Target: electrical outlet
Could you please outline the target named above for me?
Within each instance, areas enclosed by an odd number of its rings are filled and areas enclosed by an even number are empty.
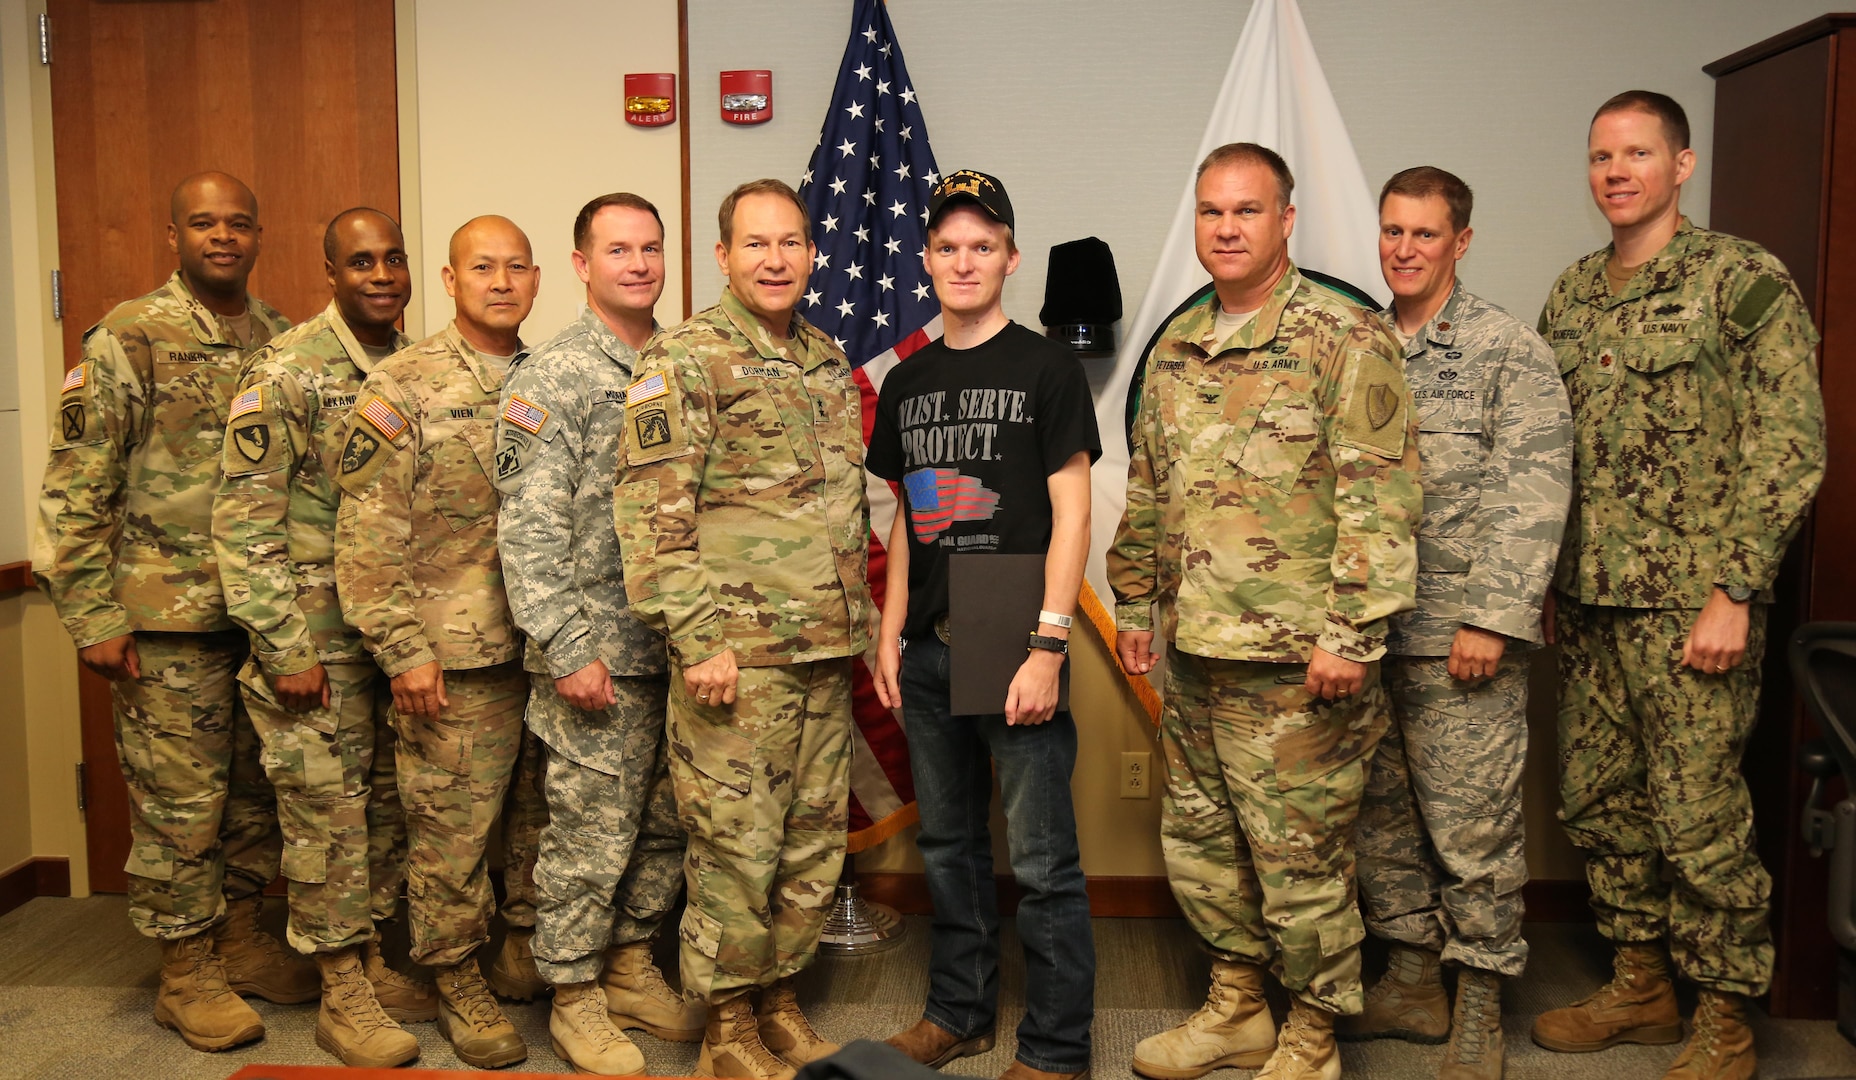
[[[1120,793],[1122,798],[1144,799],[1150,797],[1151,787],[1152,756],[1151,752],[1122,752],[1121,757],[1121,774]]]

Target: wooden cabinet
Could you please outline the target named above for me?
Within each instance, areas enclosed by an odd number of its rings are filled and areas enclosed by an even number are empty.
[[[1856,14],[1830,14],[1720,59],[1703,69],[1716,79],[1714,145],[1707,161],[1713,169],[1710,227],[1756,241],[1778,256],[1792,272],[1821,332],[1820,373],[1829,419],[1829,468],[1811,516],[1785,562],[1770,623],[1760,721],[1746,754],[1745,769],[1754,798],[1761,856],[1774,878],[1773,923],[1778,962],[1769,1007],[1776,1016],[1822,1018],[1835,1015],[1837,950],[1827,932],[1827,869],[1803,844],[1798,823],[1808,783],[1795,766],[1797,745],[1818,734],[1796,696],[1787,666],[1787,644],[1796,625],[1809,620],[1856,620],[1856,442]]]

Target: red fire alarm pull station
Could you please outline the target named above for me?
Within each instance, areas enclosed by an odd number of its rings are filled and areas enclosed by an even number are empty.
[[[723,121],[735,124],[756,124],[770,120],[772,113],[771,70],[737,70],[720,72],[720,112]]]
[[[659,126],[673,123],[676,118],[675,96],[676,78],[675,73],[645,73],[624,75],[625,99],[625,118],[628,123],[639,126]]]

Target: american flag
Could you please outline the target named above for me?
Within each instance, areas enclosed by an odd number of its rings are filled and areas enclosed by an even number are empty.
[[[956,468],[921,468],[904,476],[904,483],[912,512],[911,525],[918,542],[929,544],[956,521],[977,521],[991,519],[1001,496],[980,482],[978,478],[961,474]]]
[[[545,424],[548,416],[548,410],[529,402],[520,396],[512,394],[503,414],[503,419],[512,424],[537,435]]]
[[[262,403],[262,387],[253,387],[238,395],[231,404],[228,416],[228,421],[258,410]]]
[[[818,144],[798,188],[811,216],[817,256],[799,311],[814,325],[833,338],[852,363],[862,398],[866,441],[874,422],[876,393],[889,369],[940,335],[940,310],[923,264],[928,196],[939,178],[918,98],[881,0],[855,0],[850,35]],[[892,714],[878,702],[869,673],[860,661],[854,676],[853,709],[857,730],[853,751],[849,849],[855,852],[882,840],[913,820],[914,797],[905,737]],[[873,590],[881,604],[885,555],[879,539],[872,536],[869,571]]]

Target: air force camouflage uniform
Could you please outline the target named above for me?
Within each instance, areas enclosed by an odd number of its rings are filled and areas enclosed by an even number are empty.
[[[528,640],[525,662],[531,685],[526,724],[546,747],[546,801],[550,811],[534,873],[540,904],[534,948],[539,971],[551,983],[569,985],[597,979],[606,948],[650,939],[682,889],[683,832],[677,818],[663,742],[667,695],[664,639],[628,612],[618,538],[613,525],[613,493],[625,414],[625,393],[637,353],[590,310],[551,341],[513,366],[503,389],[495,477],[502,496],[500,536],[511,607]],[[617,703],[599,712],[584,712],[565,702],[554,682],[598,661],[610,672]]]
[[[459,964],[486,940],[492,905],[484,851],[517,758],[528,682],[518,663],[522,640],[510,616],[496,540],[498,495],[493,485],[495,422],[504,372],[465,342],[454,325],[390,357],[369,374],[341,432],[338,480],[344,491],[337,522],[336,569],[342,611],[390,679],[436,660],[443,670],[449,705],[437,721],[391,712],[399,742],[395,767],[408,830],[408,886],[413,961],[439,967]]]
[[[1153,603],[1161,601],[1168,650],[1162,737],[1168,772],[1162,820],[1163,849],[1174,893],[1195,929],[1224,958],[1271,966],[1286,989],[1330,1012],[1359,1012],[1361,918],[1355,906],[1351,836],[1369,760],[1390,719],[1386,696],[1371,665],[1361,695],[1326,703],[1305,690],[1306,665],[1315,647],[1369,665],[1383,655],[1387,617],[1412,605],[1417,560],[1411,533],[1420,508],[1416,430],[1395,343],[1376,316],[1310,283],[1291,265],[1254,319],[1222,343],[1215,337],[1215,298],[1180,315],[1162,333],[1148,366],[1129,470],[1127,508],[1107,560],[1121,630],[1151,630]]]
[[[393,735],[386,721],[385,683],[357,633],[344,622],[337,595],[334,554],[342,428],[372,362],[333,302],[322,313],[281,335],[251,357],[233,403],[221,457],[224,479],[214,504],[214,538],[230,617],[250,634],[252,654],[239,675],[245,704],[263,746],[262,763],[276,791],[284,843],[281,871],[290,883],[289,939],[302,952],[335,952],[372,937],[374,921],[393,917],[403,879],[404,827],[393,774]],[[293,712],[279,704],[269,679],[307,671],[319,662],[326,666],[330,704],[305,712]],[[393,348],[405,347],[411,340],[395,333]]]
[[[866,650],[875,609],[866,579],[868,516],[858,389],[843,353],[796,314],[792,339],[776,340],[727,290],[719,305],[660,335],[642,355],[626,404],[625,445],[615,512],[624,554],[625,590],[633,613],[668,637],[672,663],[668,725],[675,796],[689,839],[686,867],[689,901],[681,928],[683,986],[713,1004],[793,974],[810,962],[842,864],[847,816],[852,658]],[[682,678],[682,671],[730,649],[741,668],[735,705],[695,701]]]
[[[1355,837],[1368,925],[1376,935],[1442,954],[1444,959],[1510,977],[1521,974],[1528,948],[1520,934],[1525,866],[1521,792],[1527,738],[1526,705],[1530,647],[1541,643],[1540,610],[1565,524],[1571,471],[1571,417],[1552,353],[1532,329],[1457,285],[1443,306],[1405,347],[1405,374],[1417,410],[1424,510],[1418,533],[1417,609],[1393,617],[1385,672],[1396,716],[1372,763]],[[1447,661],[1458,630],[1466,625],[1510,638],[1494,677],[1473,683],[1453,679]]]
[[[276,801],[258,763],[257,739],[238,699],[236,675],[246,658],[247,642],[228,617],[210,532],[226,416],[246,353],[176,273],[156,291],[118,306],[84,336],[83,358],[63,382],[42,494],[34,572],[79,649],[134,632],[142,677],[111,684],[117,745],[130,800],[131,849],[126,865],[132,922],[142,934],[163,939],[189,938],[219,921],[225,901],[254,896],[278,873]],[[290,326],[279,313],[254,298],[248,301],[255,347]]]
[[[1576,432],[1573,508],[1555,579],[1563,693],[1560,715],[1563,820],[1573,841],[1588,853],[1587,875],[1601,932],[1618,944],[1668,940],[1678,970],[1706,989],[1749,996],[1766,992],[1773,958],[1768,922],[1770,879],[1756,857],[1750,799],[1738,765],[1756,718],[1768,596],[1753,602],[1745,657],[1734,670],[1711,674],[1680,666],[1684,642],[1715,585],[1767,590],[1823,474],[1825,418],[1813,355],[1818,336],[1802,300],[1781,262],[1751,242],[1694,227],[1685,219],[1667,246],[1614,295],[1605,275],[1610,248],[1588,255],[1559,277],[1541,315],[1540,328],[1555,352],[1573,409]]]

